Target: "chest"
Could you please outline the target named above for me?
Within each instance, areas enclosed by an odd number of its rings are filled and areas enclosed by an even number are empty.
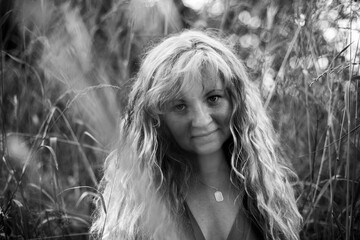
[[[226,239],[234,225],[236,219],[237,219],[239,211],[239,205],[234,203],[235,202],[226,199],[222,202],[218,202],[208,201],[201,199],[195,200],[188,200],[188,207],[200,230],[202,234],[206,240],[211,240],[215,239],[219,240]]]

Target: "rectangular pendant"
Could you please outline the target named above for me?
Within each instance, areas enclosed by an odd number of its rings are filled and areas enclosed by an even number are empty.
[[[217,190],[214,194],[216,202],[217,201],[218,202],[222,202],[224,200],[222,192],[218,191]]]

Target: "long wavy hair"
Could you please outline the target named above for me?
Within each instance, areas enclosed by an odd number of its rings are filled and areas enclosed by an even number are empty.
[[[134,80],[126,111],[121,121],[118,148],[106,159],[103,178],[100,187],[105,203],[105,208],[101,201],[97,201],[97,209],[91,231],[96,237],[106,239],[187,239],[183,226],[182,219],[184,208],[183,204],[188,190],[188,184],[193,171],[185,153],[175,143],[162,120],[162,115],[169,101],[175,99],[190,79],[201,79],[204,69],[219,77],[231,99],[232,111],[230,121],[231,138],[224,144],[224,150],[228,157],[228,162],[231,169],[230,179],[235,186],[246,191],[248,212],[261,228],[266,239],[298,239],[302,218],[298,211],[294,195],[293,183],[297,181],[297,175],[289,168],[279,144],[278,137],[264,108],[257,87],[250,81],[245,68],[228,44],[213,33],[187,30],[179,34],[168,37],[146,54],[138,74]]]

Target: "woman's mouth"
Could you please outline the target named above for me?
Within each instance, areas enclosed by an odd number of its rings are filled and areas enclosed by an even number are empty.
[[[192,138],[200,138],[209,136],[217,131],[217,129],[215,129],[215,130],[202,133],[200,133],[192,135]]]

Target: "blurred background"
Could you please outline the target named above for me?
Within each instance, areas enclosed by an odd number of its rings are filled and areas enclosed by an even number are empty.
[[[186,29],[212,29],[221,33],[235,49],[249,70],[252,79],[260,88],[264,103],[272,118],[293,168],[299,175],[302,188],[298,195],[298,206],[305,220],[300,239],[359,239],[360,233],[360,120],[359,77],[360,2],[348,0],[155,0],[0,0],[0,47],[1,51],[0,74],[1,109],[0,120],[0,239],[89,239],[88,230],[94,208],[93,199],[101,197],[96,189],[102,174],[103,161],[114,147],[119,128],[117,124],[126,103],[129,90],[128,80],[136,74],[143,52],[165,36]]]

